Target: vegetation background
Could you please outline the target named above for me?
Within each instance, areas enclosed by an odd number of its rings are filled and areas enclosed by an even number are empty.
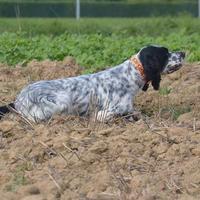
[[[200,21],[197,17],[197,0],[152,0],[151,2],[147,0],[117,0],[113,1],[95,0],[81,0],[81,20],[77,21],[74,19],[75,13],[75,1],[69,0],[7,0],[0,0],[0,30],[0,62],[14,66],[18,64],[26,65],[26,63],[33,59],[41,60],[45,59],[60,60],[69,55],[75,57],[80,65],[84,67],[85,73],[92,72],[103,68],[106,66],[116,65],[136,52],[143,46],[149,44],[157,44],[164,45],[173,50],[184,49],[187,53],[187,61],[192,62],[200,60],[200,46],[199,41],[200,25]],[[70,19],[65,17],[70,15]],[[114,16],[116,18],[109,18]],[[137,17],[131,18],[133,16]]]

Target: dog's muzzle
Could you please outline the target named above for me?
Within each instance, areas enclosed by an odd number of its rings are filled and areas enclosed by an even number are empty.
[[[182,67],[184,58],[185,58],[185,52],[173,52],[169,54],[169,56],[167,64],[165,68],[164,69],[162,74],[169,74],[174,72],[178,70]]]

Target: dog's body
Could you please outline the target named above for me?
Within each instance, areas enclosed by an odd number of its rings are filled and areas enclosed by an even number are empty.
[[[145,83],[142,79],[139,73],[133,66],[129,60],[116,67],[98,73],[70,78],[47,81],[40,81],[32,84],[23,89],[15,101],[15,107],[17,111],[27,117],[31,120],[38,121],[47,119],[55,113],[60,113],[84,115],[88,113],[90,103],[93,96],[97,97],[98,101],[97,106],[99,112],[103,111],[110,115],[115,114],[115,115],[129,113],[133,110],[132,104],[133,98],[139,89],[143,87]]]
[[[96,103],[97,111],[97,119],[101,120],[102,113],[104,113],[104,120],[108,120],[115,116],[129,114],[133,112],[133,99],[140,89],[147,90],[148,88],[148,82],[151,81],[153,87],[157,90],[161,79],[160,76],[161,72],[170,73],[180,68],[182,60],[185,56],[183,52],[169,53],[167,48],[151,46],[142,49],[137,55],[136,57],[143,67],[144,72],[144,76],[138,68],[136,63],[132,62],[131,59],[113,68],[108,69],[104,71],[89,75],[81,75],[81,76],[55,80],[45,81],[40,81],[29,85],[23,89],[16,99],[13,107],[22,115],[30,120],[37,122],[51,118],[55,113],[62,113],[76,115],[87,115],[91,102],[91,97],[95,97],[97,99]],[[0,108],[0,112],[5,113],[1,111],[5,106]],[[170,64],[170,58],[171,62],[175,64]]]

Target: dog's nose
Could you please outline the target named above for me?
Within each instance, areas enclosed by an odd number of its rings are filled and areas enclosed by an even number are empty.
[[[180,52],[181,57],[185,58],[185,52]]]

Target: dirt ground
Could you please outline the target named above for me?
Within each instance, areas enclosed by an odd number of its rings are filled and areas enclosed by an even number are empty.
[[[200,200],[200,69],[200,63],[186,65],[176,73],[163,77],[160,93],[149,89],[146,93],[141,92],[136,99],[135,104],[136,108],[142,112],[142,117],[138,121],[132,122],[117,118],[113,123],[105,124],[93,123],[89,120],[75,117],[55,116],[51,121],[37,125],[27,122],[15,114],[10,114],[0,121],[0,200],[7,200],[112,200],[176,200]],[[74,76],[82,72],[73,58],[67,57],[64,61],[60,62],[45,61],[41,62],[33,61],[25,67],[18,66],[12,69],[0,64],[0,98],[1,104],[13,101],[17,93],[29,82],[37,80],[70,76]]]

